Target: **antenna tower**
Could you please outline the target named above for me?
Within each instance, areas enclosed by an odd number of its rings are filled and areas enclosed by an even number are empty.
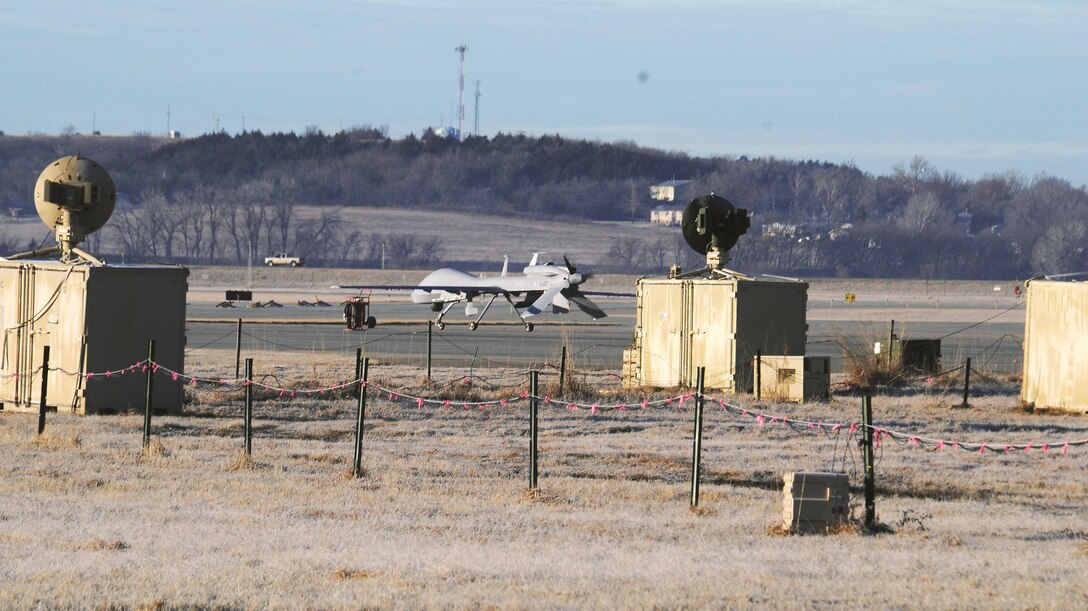
[[[473,136],[479,136],[479,100],[481,96],[479,87],[480,83],[479,78],[475,82],[475,98],[474,121],[474,125]]]
[[[459,53],[460,61],[459,86],[459,93],[457,114],[458,116],[458,140],[463,142],[463,131],[465,115],[464,106],[464,69],[465,53],[468,47],[463,43],[453,49]]]

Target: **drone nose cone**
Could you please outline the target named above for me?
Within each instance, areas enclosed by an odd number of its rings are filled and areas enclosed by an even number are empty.
[[[568,277],[568,282],[572,285],[576,285],[582,283],[584,280],[582,273],[571,273]]]

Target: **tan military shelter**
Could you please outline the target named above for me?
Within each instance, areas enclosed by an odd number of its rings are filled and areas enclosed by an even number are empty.
[[[695,383],[697,368],[706,367],[705,387],[734,392],[750,392],[753,388],[753,358],[756,353],[803,357],[806,345],[806,326],[807,282],[770,277],[754,278],[739,276],[677,279],[671,278],[642,278],[637,282],[634,346],[625,351],[624,382],[628,387],[656,387],[689,386]]]
[[[1039,408],[1053,408],[1084,412],[1088,410],[1088,282],[1038,279],[1027,282],[1022,391],[1020,399]]]
[[[0,347],[0,411],[36,411],[40,405],[43,350],[47,345],[50,349],[46,407],[80,414],[109,413],[142,409],[146,399],[146,376],[134,374],[87,378],[87,374],[121,370],[147,358],[149,340],[156,340],[156,362],[176,372],[184,370],[185,306],[188,270],[180,266],[152,265],[104,266],[34,260],[0,261],[0,322],[3,326],[3,341]],[[155,385],[152,409],[173,414],[181,410],[183,392],[180,384],[165,378]]]

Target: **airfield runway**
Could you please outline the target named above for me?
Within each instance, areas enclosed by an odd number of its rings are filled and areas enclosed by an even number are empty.
[[[242,323],[241,347],[244,355],[260,354],[262,359],[273,358],[278,353],[330,353],[352,358],[357,348],[381,363],[424,366],[427,358],[427,322],[435,315],[426,307],[408,302],[403,294],[375,294],[371,311],[379,325],[365,332],[345,330],[340,303],[349,293],[324,293],[316,297],[311,289],[270,288],[253,290],[255,300],[274,300],[283,307],[216,307],[224,292],[216,288],[191,288],[187,316],[187,353],[224,350],[234,353],[239,319]],[[844,370],[844,347],[856,354],[871,351],[873,341],[887,342],[892,319],[899,337],[914,339],[941,339],[943,369],[955,369],[971,356],[974,368],[1003,374],[1020,370],[1024,313],[1023,301],[1012,295],[965,294],[939,297],[883,290],[859,294],[855,303],[845,303],[840,292],[810,290],[807,316],[809,325],[807,355],[831,357],[833,373]],[[524,368],[556,363],[564,344],[576,369],[620,372],[623,350],[632,344],[635,308],[632,298],[598,298],[608,317],[596,322],[580,313],[534,317],[535,331],[526,333],[509,305],[496,302],[477,331],[469,331],[463,306],[456,306],[447,314],[445,330],[431,329],[432,364],[436,367],[490,368],[499,367]],[[301,306],[299,300],[313,302],[321,298],[329,306]]]

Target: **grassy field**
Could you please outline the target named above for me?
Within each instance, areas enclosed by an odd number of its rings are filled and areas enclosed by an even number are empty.
[[[0,421],[0,607],[170,608],[175,607],[527,607],[807,607],[1072,608],[1088,606],[1087,447],[1025,452],[930,451],[886,441],[877,456],[879,533],[866,532],[855,523],[828,537],[781,535],[782,474],[791,471],[845,471],[855,487],[852,509],[860,519],[860,455],[848,432],[764,425],[712,403],[706,412],[701,504],[689,508],[693,401],[643,409],[570,411],[554,404],[540,416],[540,490],[528,492],[526,403],[468,409],[389,401],[386,393],[370,393],[363,456],[365,477],[351,480],[355,404],[351,398],[268,398],[257,402],[253,460],[242,461],[241,393],[200,387],[190,392],[184,416],[156,417],[151,455],[141,453],[140,416],[85,417],[51,414],[45,436],[35,437],[36,416],[4,413]],[[1033,444],[1088,438],[1088,420],[1074,415],[1024,413],[1015,397],[989,392],[961,411],[957,388],[914,388],[873,399],[877,426],[962,442]],[[465,387],[459,370],[440,370],[428,385],[419,369],[405,367],[378,371],[372,381],[427,397],[516,398],[523,373],[491,371],[491,383]],[[829,403],[753,405],[751,396],[725,399],[770,414],[830,423],[858,421],[860,398],[841,395]],[[277,382],[292,387],[326,386],[350,374],[301,354],[282,361]],[[597,379],[577,379],[573,392],[583,403],[639,402]],[[223,366],[212,357],[191,363],[193,372]]]
[[[1025,412],[1007,380],[977,385],[970,409],[957,409],[961,391],[955,378],[875,397],[875,424],[912,435],[990,445],[990,452],[923,449],[887,440],[877,455],[878,531],[861,528],[861,457],[848,429],[786,427],[709,405],[706,413],[701,506],[689,508],[693,401],[640,409],[568,411],[557,401],[540,416],[540,490],[528,491],[526,410],[524,402],[496,403],[524,392],[524,371],[487,370],[467,385],[463,368],[438,369],[429,384],[420,368],[401,365],[374,370],[371,381],[430,398],[456,398],[450,408],[389,400],[387,393],[371,393],[364,444],[364,478],[346,478],[352,463],[355,404],[349,397],[263,398],[257,402],[253,459],[242,460],[241,392],[216,388],[191,389],[182,416],[155,417],[152,452],[142,453],[139,415],[89,417],[49,414],[46,435],[36,437],[36,415],[0,413],[0,607],[178,608],[191,607],[415,608],[420,607],[691,607],[1074,608],[1088,606],[1087,447],[1039,451],[1040,444],[1088,439],[1085,416]],[[808,319],[832,329],[835,321],[871,322],[879,338],[889,318],[914,326],[939,320],[963,326],[994,316],[1008,325],[1023,320],[1023,309],[1009,310],[1011,284],[828,280],[811,283]],[[794,471],[841,471],[851,476],[853,522],[827,537],[782,535],[782,475]],[[282,288],[286,304],[338,282],[360,282],[358,270],[192,268],[190,301],[215,302],[223,287],[261,286]],[[350,377],[341,354],[275,352],[261,355],[271,383],[292,388],[326,387]],[[825,404],[755,404],[752,396],[724,397],[741,407],[792,420],[844,423],[860,419],[860,397],[843,393]],[[639,403],[642,396],[621,391],[610,371],[579,374],[567,395],[587,404]],[[208,349],[187,355],[187,374],[232,370],[234,350]],[[411,283],[425,272],[367,272],[368,282]],[[593,288],[630,291],[633,277],[601,276]],[[465,409],[457,400],[494,399],[493,407]],[[858,293],[858,308],[842,306],[844,292]],[[1005,444],[1028,444],[1036,450],[1001,452]]]

